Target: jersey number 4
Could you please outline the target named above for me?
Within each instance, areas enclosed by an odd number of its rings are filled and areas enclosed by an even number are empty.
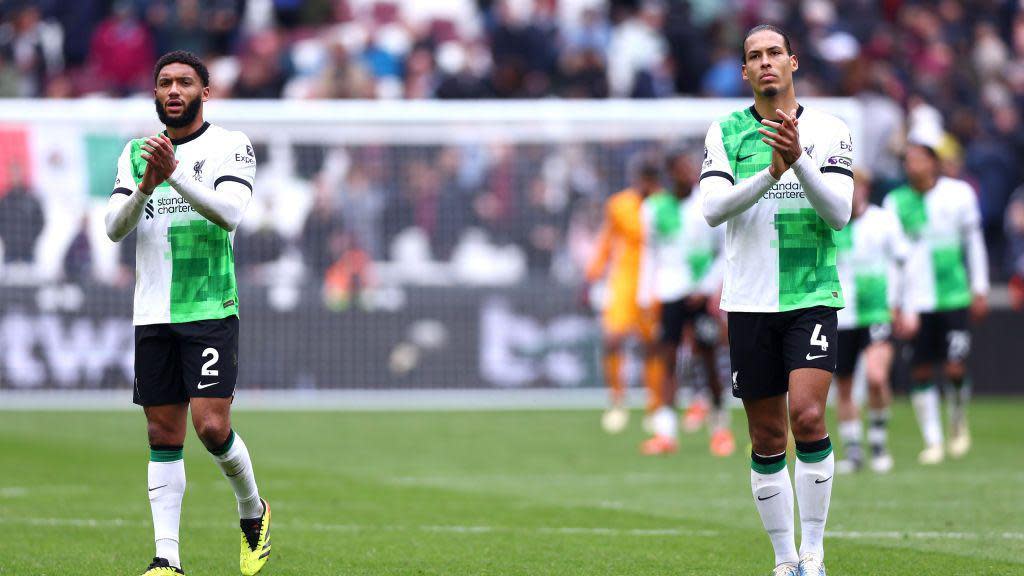
[[[819,346],[823,351],[827,351],[828,347],[828,343],[826,337],[820,333],[822,326],[819,322],[815,327],[811,336],[810,343],[811,346]]]

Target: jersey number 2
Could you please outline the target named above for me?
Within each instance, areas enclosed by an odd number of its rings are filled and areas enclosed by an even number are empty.
[[[209,356],[209,360],[202,366],[201,373],[202,376],[218,376],[219,371],[211,368],[219,359],[219,354],[215,348],[207,348],[202,352],[202,356],[205,360]]]
[[[820,323],[815,325],[810,341],[810,345],[815,346],[819,346],[823,351],[827,351],[828,345],[826,337],[820,333],[822,326]]]

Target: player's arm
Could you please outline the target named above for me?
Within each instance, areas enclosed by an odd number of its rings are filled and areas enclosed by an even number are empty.
[[[714,228],[710,232],[714,241],[714,259],[705,277],[702,279],[698,288],[699,292],[708,296],[712,296],[720,291],[724,282],[724,278],[726,266],[725,249],[725,236],[724,231],[720,228]]]
[[[778,178],[772,175],[769,167],[737,184],[725,151],[719,122],[714,122],[709,129],[705,142],[705,153],[700,180],[700,189],[703,214],[708,224],[715,227],[751,208],[765,192],[778,182]]]
[[[642,239],[637,294],[637,304],[642,308],[649,308],[654,303],[654,289],[657,273],[652,233],[653,227],[653,211],[649,202],[645,201],[641,208]]]
[[[118,242],[128,235],[138,224],[149,196],[136,185],[132,172],[131,159],[131,141],[125,147],[118,160],[115,186],[109,199],[105,219],[106,231],[109,238],[114,242]]]
[[[235,231],[252,196],[252,187],[255,175],[255,159],[247,139],[243,136],[237,140],[222,163],[212,188],[192,178],[186,166],[178,163],[167,181],[199,214],[227,231]],[[169,139],[163,138],[158,141],[162,153],[173,152]]]
[[[886,254],[892,264],[892,288],[889,292],[890,306],[894,312],[895,321],[899,323],[904,312],[908,301],[906,287],[910,283],[908,261],[910,253],[910,246],[903,232],[900,222],[889,210],[883,212],[886,218]]]
[[[913,282],[909,262],[912,248],[898,215],[896,204],[890,194],[883,201],[883,207],[889,219],[892,232],[889,248],[896,270],[892,276],[893,284],[890,298],[893,309],[893,326],[895,334],[899,337],[905,339],[910,339],[916,334],[919,328],[919,315],[914,306],[914,300],[912,296]]]
[[[828,151],[824,165],[820,167],[808,154],[804,154],[800,142],[796,116],[778,111],[782,122],[763,120],[764,124],[778,132],[764,140],[779,153],[784,161],[792,167],[810,204],[824,221],[835,230],[840,230],[849,222],[852,212],[852,199],[854,186],[852,167],[852,141],[845,123],[837,122],[835,138]]]
[[[588,282],[595,282],[603,276],[608,265],[610,259],[612,247],[612,239],[613,233],[611,229],[611,218],[609,217],[610,207],[610,202],[606,204],[604,221],[602,224],[597,243],[597,247],[591,259],[586,272],[586,278]]]
[[[967,193],[968,203],[961,212],[962,219],[961,228],[970,279],[970,286],[972,295],[971,314],[977,320],[987,315],[988,310],[987,297],[990,287],[987,251],[981,226],[980,210],[973,189],[968,188]]]

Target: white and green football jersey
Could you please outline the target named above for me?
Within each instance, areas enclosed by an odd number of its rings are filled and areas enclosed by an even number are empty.
[[[671,302],[695,293],[710,293],[719,287],[707,285],[715,280],[715,264],[722,251],[724,243],[724,229],[710,227],[703,216],[699,194],[695,193],[681,200],[671,192],[663,191],[645,198],[641,208],[645,239],[641,275],[641,290],[658,302]]]
[[[921,312],[934,312],[966,308],[972,301],[972,291],[965,262],[965,251],[970,233],[980,226],[981,218],[976,197],[971,185],[961,180],[941,176],[932,189],[921,195],[907,184],[895,189],[886,196],[883,205],[897,217],[911,246],[908,266],[907,309]],[[987,290],[987,277],[977,281]]]
[[[899,301],[899,296],[891,287],[890,279],[897,275],[896,270],[905,263],[909,253],[909,247],[897,219],[888,211],[870,204],[866,210],[835,235],[838,249],[838,268],[846,306],[838,314],[838,329],[851,329],[892,322],[890,308]]]
[[[726,267],[721,306],[723,310],[738,312],[779,312],[816,306],[843,308],[844,300],[836,266],[837,251],[833,230],[812,207],[794,171],[789,169],[751,208],[728,220],[725,251]],[[771,165],[772,148],[763,142],[758,129],[763,127],[760,116],[752,106],[713,123],[708,131],[701,179],[718,176],[735,184],[753,176]],[[800,140],[806,154],[818,165],[823,173],[839,173],[852,178],[852,141],[848,127],[838,117],[801,107],[798,111]]]
[[[137,228],[136,273],[133,324],[138,325],[176,323],[223,318],[238,314],[239,305],[232,244],[234,235],[199,214],[166,182],[156,188],[148,200]],[[244,134],[206,123],[197,132],[183,139],[173,140],[176,160],[190,171],[191,177],[210,188],[225,180],[241,183],[252,189],[256,168],[255,155],[249,140]],[[147,164],[141,156],[143,139],[134,139],[126,145],[119,159],[114,193],[132,194],[137,191]]]

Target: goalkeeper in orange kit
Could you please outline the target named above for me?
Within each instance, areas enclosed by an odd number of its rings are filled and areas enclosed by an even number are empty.
[[[644,381],[648,391],[647,414],[651,413],[662,405],[661,390],[664,378],[663,365],[654,348],[657,323],[657,311],[654,305],[643,309],[637,302],[641,255],[644,236],[641,215],[641,205],[644,199],[661,188],[658,160],[644,158],[634,171],[634,185],[611,196],[606,202],[604,221],[596,252],[587,271],[587,280],[592,283],[604,279],[606,286],[602,323],[604,338],[604,371],[610,394],[610,406],[603,416],[602,425],[608,433],[622,432],[628,422],[628,412],[625,407],[625,389],[622,373],[622,361],[625,343],[631,337],[639,337],[644,353]]]

